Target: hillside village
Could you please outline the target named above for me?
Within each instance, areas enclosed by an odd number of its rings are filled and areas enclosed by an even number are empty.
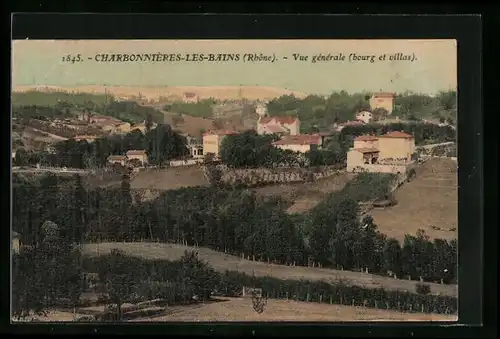
[[[271,300],[299,301],[358,306],[386,311],[450,315],[456,314],[457,159],[456,154],[456,93],[441,93],[432,100],[421,95],[382,92],[357,94],[335,93],[325,98],[313,95],[241,98],[241,90],[232,98],[206,98],[191,89],[169,98],[116,97],[106,93],[69,95],[64,92],[23,92],[13,99],[13,132],[12,149],[14,216],[13,252],[20,258],[31,256],[55,242],[62,258],[59,276],[82,276],[84,283],[74,282],[77,296],[63,289],[50,296],[52,304],[45,304],[21,289],[29,287],[28,279],[19,272],[15,313],[21,317],[47,309],[64,313],[73,308],[74,317],[84,321],[168,318],[168,307],[189,307],[200,302],[235,303],[247,286],[257,287]],[[82,244],[83,267],[76,273],[70,243]],[[101,267],[115,262],[116,270],[104,274]],[[49,194],[45,188],[55,189],[58,194]]]

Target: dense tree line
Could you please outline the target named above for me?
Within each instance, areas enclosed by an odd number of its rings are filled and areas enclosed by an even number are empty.
[[[164,123],[164,115],[158,110],[152,107],[146,106],[141,105],[134,101],[116,101],[112,100],[106,105],[102,107],[96,107],[95,109],[98,113],[134,123],[142,122],[151,117],[153,122],[160,123]]]
[[[267,105],[268,112],[271,116],[278,115],[289,115],[298,116],[301,121],[301,129],[303,133],[312,132],[327,128],[334,123],[353,120],[355,113],[360,111],[369,109],[368,96],[360,93],[352,94],[352,95],[344,91],[332,93],[328,98],[316,95],[310,95],[301,100],[292,95],[284,95],[278,98],[271,100]]]
[[[71,117],[72,115],[68,109],[61,109],[56,107],[35,105],[25,105],[21,106],[12,106],[12,117],[22,119],[21,121],[27,121],[30,119],[42,120],[43,121],[57,119],[62,119]]]
[[[80,296],[86,285],[84,275],[80,250],[64,237],[60,233],[58,225],[50,221],[45,221],[40,228],[37,239],[29,246],[23,247],[19,253],[13,253],[12,262],[12,308],[13,316],[19,318],[25,317],[33,313],[42,315],[47,309],[61,304],[72,307],[78,304]]]
[[[43,314],[51,308],[71,308],[85,305],[85,300],[80,298],[82,292],[93,291],[101,294],[99,301],[109,305],[106,312],[95,320],[126,320],[121,306],[125,303],[133,303],[160,299],[163,304],[170,305],[207,301],[213,296],[241,297],[242,287],[250,287],[261,288],[265,297],[272,298],[367,307],[397,311],[456,314],[457,310],[457,298],[432,295],[430,290],[420,293],[389,291],[379,288],[373,289],[347,285],[341,281],[334,283],[303,280],[282,280],[270,277],[256,277],[239,272],[227,271],[223,273],[217,272],[194,252],[187,252],[178,260],[173,261],[161,260],[148,260],[130,256],[116,249],[105,255],[81,257],[79,250],[52,231],[57,229],[57,224],[50,223],[55,226],[50,228],[38,245],[28,248],[22,248],[20,254],[13,254],[13,312],[15,317],[21,318],[33,314]],[[91,286],[88,279],[90,273],[98,276]]]
[[[415,119],[430,118],[438,119],[442,122],[447,121],[447,122],[455,125],[457,116],[457,92],[453,90],[441,91],[436,96],[431,96],[415,93],[406,93],[398,94],[395,99],[395,105],[392,115]]]
[[[47,220],[55,221],[70,241],[138,241],[143,240],[178,243],[191,246],[200,246],[256,260],[292,265],[308,265],[310,259],[323,266],[348,270],[367,270],[371,273],[386,275],[390,271],[399,278],[407,277],[432,281],[453,282],[456,271],[456,240],[449,243],[443,240],[430,241],[423,233],[413,237],[408,235],[402,247],[396,239],[388,239],[378,231],[369,215],[360,221],[358,202],[388,198],[392,177],[373,174],[360,174],[356,180],[350,182],[342,191],[334,193],[300,220],[284,212],[288,205],[279,199],[259,198],[252,191],[213,187],[186,188],[164,192],[155,200],[142,202],[139,191],[131,191],[129,181],[124,177],[120,189],[86,189],[79,175],[72,181],[58,182],[58,177],[51,175],[45,177],[39,182],[31,182],[14,175],[13,190],[13,228],[24,236],[23,241],[30,244],[40,237],[40,225]]]
[[[190,102],[176,101],[172,103],[168,104],[164,106],[164,110],[177,113],[193,116],[195,117],[210,118],[212,117],[213,107],[216,103],[216,99],[202,99],[195,102]]]
[[[93,114],[100,114],[114,117],[129,123],[138,123],[143,122],[150,115],[154,122],[161,123],[165,120],[163,113],[153,107],[141,105],[134,101],[118,101],[112,95],[104,94],[74,93],[29,91],[20,93],[14,92],[12,98],[13,116],[21,118],[31,118],[41,120],[46,120],[58,118],[68,118],[73,117],[82,112]]]
[[[376,289],[363,288],[358,286],[349,286],[342,282],[330,283],[318,281],[296,280],[283,280],[270,277],[257,277],[238,272],[228,271],[221,273],[216,272],[208,265],[197,257],[195,253],[187,253],[178,261],[154,260],[148,260],[127,256],[119,252],[115,252],[108,255],[86,258],[83,264],[85,271],[100,273],[101,281],[108,274],[115,275],[108,267],[115,262],[117,257],[122,261],[124,267],[128,267],[129,281],[129,286],[134,286],[122,295],[122,299],[131,302],[147,299],[164,298],[171,304],[190,301],[194,295],[199,300],[207,300],[212,295],[236,297],[241,295],[242,287],[251,287],[262,288],[264,296],[271,298],[349,305],[412,312],[444,313],[453,314],[457,312],[457,299],[452,297],[446,297],[429,294],[416,294],[411,292],[389,291],[380,288]]]
[[[248,131],[237,135],[229,135],[222,141],[220,157],[222,162],[232,168],[254,168],[265,167],[269,168],[278,166],[295,167],[331,165],[345,162],[345,151],[328,147],[324,149],[315,149],[303,154],[289,150],[283,150],[273,146],[272,142],[279,140],[279,137],[275,135],[259,135],[254,131]]]
[[[97,104],[104,104],[113,97],[111,95],[90,93],[73,93],[61,91],[45,91],[29,90],[31,91],[19,92],[12,92],[12,104],[14,107],[19,106],[32,105],[54,107],[60,106],[61,107],[72,107],[84,105],[87,102],[91,101]]]
[[[421,123],[393,123],[389,124],[369,124],[358,126],[347,126],[342,129],[339,136],[339,142],[352,144],[354,138],[358,136],[367,134],[380,135],[393,131],[402,131],[410,134],[414,136],[416,144],[428,144],[453,141],[456,141],[456,130],[451,126],[441,126],[433,124]]]
[[[175,132],[167,125],[159,125],[144,134],[140,130],[135,130],[125,135],[116,135],[107,137],[97,138],[94,142],[90,143],[85,140],[77,141],[71,139],[59,142],[53,145],[54,152],[27,152],[21,149],[16,152],[16,156],[14,160],[14,165],[21,166],[39,163],[48,166],[52,166],[78,168],[90,168],[103,167],[108,164],[107,160],[108,156],[113,154],[122,155],[129,150],[146,150],[149,163],[156,165],[162,164],[167,160],[190,154],[185,145],[186,141],[184,137]]]
[[[370,111],[369,99],[371,95],[370,93],[358,93],[350,94],[344,91],[333,93],[327,97],[315,95],[310,95],[302,99],[296,97],[292,95],[284,95],[278,98],[271,100],[267,105],[268,112],[271,116],[276,115],[289,115],[298,116],[301,121],[301,131],[305,133],[326,129],[335,123],[342,122],[355,119],[355,114],[360,111],[366,110]],[[434,96],[430,96],[421,94],[407,93],[398,94],[395,99],[395,106],[392,115],[396,116],[400,116],[405,119],[412,120],[427,118],[441,118],[452,123],[456,121],[457,102],[456,95],[456,91],[443,91]]]
[[[250,168],[284,166],[316,166],[340,164],[345,164],[349,148],[353,146],[353,141],[357,136],[369,134],[380,135],[393,131],[404,131],[414,136],[416,144],[427,144],[452,141],[456,141],[456,130],[450,126],[439,126],[434,124],[412,123],[393,123],[391,124],[370,124],[359,126],[346,126],[339,132],[333,132],[326,141],[322,148],[314,149],[303,154],[289,150],[282,150],[273,146],[272,143],[280,138],[275,135],[257,135],[255,131],[249,131],[236,135],[230,135],[224,138],[221,147],[221,161],[232,168]]]

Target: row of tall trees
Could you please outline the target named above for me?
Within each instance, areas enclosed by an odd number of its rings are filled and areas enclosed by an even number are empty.
[[[402,131],[410,134],[414,136],[416,144],[427,144],[445,142],[456,141],[456,131],[454,127],[450,126],[440,126],[435,124],[423,123],[392,123],[390,124],[369,124],[357,126],[347,126],[342,129],[339,135],[339,141],[343,143],[352,144],[354,138],[358,136],[367,134],[380,135],[393,131]]]
[[[220,156],[222,162],[232,168],[251,168],[284,166],[288,167],[297,166],[314,166],[331,165],[345,162],[345,151],[340,149],[327,148],[323,149],[315,149],[303,154],[289,150],[283,150],[273,146],[273,142],[279,140],[279,137],[275,135],[259,135],[254,131],[248,131],[240,134],[227,136],[222,142]]]
[[[326,267],[354,270],[367,270],[371,273],[387,275],[389,271],[399,277],[437,281],[451,282],[455,276],[456,256],[456,243],[437,240],[433,243],[423,234],[407,238],[403,246],[393,239],[388,239],[379,232],[369,216],[360,221],[358,202],[388,197],[391,177],[372,174],[361,174],[359,178],[316,207],[300,221],[285,213],[286,202],[273,198],[264,199],[247,190],[233,190],[219,187],[187,188],[163,192],[157,199],[143,202],[140,192],[131,190],[126,176],[120,189],[86,189],[79,176],[65,182],[57,182],[58,178],[50,175],[39,182],[30,182],[15,175],[13,186],[13,228],[23,235],[23,242],[30,244],[40,238],[40,225],[48,219],[60,224],[62,232],[72,241],[136,241],[143,240],[169,242],[205,247],[239,256],[282,264],[307,265],[309,258]]]
[[[30,118],[42,120],[50,120],[56,118],[68,118],[83,112],[91,114],[100,114],[115,117],[127,122],[134,123],[143,122],[149,115],[156,123],[161,123],[165,120],[163,113],[153,107],[142,105],[135,101],[118,101],[112,94],[69,93],[61,91],[44,92],[40,91],[28,91],[26,92],[14,92],[12,96],[13,116],[23,118]]]
[[[94,320],[109,320],[116,321],[125,320],[130,316],[123,312],[123,304],[145,301],[158,300],[170,305],[202,302],[210,299],[212,295],[223,296],[241,296],[242,288],[248,286],[261,288],[265,297],[280,299],[294,300],[367,307],[398,311],[454,314],[457,310],[457,299],[453,297],[431,295],[429,289],[424,293],[389,291],[380,288],[374,289],[346,285],[342,282],[330,283],[319,281],[295,280],[282,280],[270,277],[262,277],[250,276],[240,272],[227,271],[223,273],[217,272],[194,252],[187,252],[178,260],[173,261],[157,260],[149,260],[128,256],[122,250],[114,249],[107,255],[81,257],[78,247],[68,246],[67,240],[51,233],[58,228],[52,222],[46,236],[35,246],[28,248],[22,248],[19,254],[13,254],[13,317],[22,318],[34,314],[43,314],[53,307],[74,308],[85,304],[85,300],[80,298],[83,291],[91,291],[102,293],[99,301],[108,304],[107,311]],[[89,273],[98,276],[92,287],[88,282]]]
[[[164,110],[196,117],[208,118],[212,118],[213,112],[213,107],[216,103],[216,99],[202,99],[195,102],[191,102],[175,101],[171,103],[164,106]]]
[[[356,93],[352,94],[342,91],[333,93],[326,97],[315,95],[310,95],[302,99],[296,97],[292,95],[284,95],[269,102],[267,106],[269,115],[289,115],[298,116],[301,121],[301,127],[304,133],[325,129],[335,123],[355,120],[355,113],[365,110],[371,111],[369,101],[371,93]],[[441,119],[456,123],[457,101],[456,91],[441,91],[433,96],[409,92],[396,94],[393,115],[409,120],[430,119]]]
[[[86,285],[83,269],[81,252],[76,246],[61,234],[58,225],[48,220],[42,224],[35,241],[29,246],[23,247],[20,253],[13,253],[12,262],[12,311],[15,318],[23,318],[33,313],[42,314],[49,308],[62,304],[72,306],[77,304]]]
[[[169,125],[159,125],[143,134],[140,130],[135,130],[123,136],[119,135],[107,137],[97,138],[94,142],[90,143],[85,140],[77,141],[73,139],[59,142],[54,145],[54,152],[30,152],[20,149],[16,152],[16,156],[14,160],[14,165],[20,166],[39,163],[43,165],[50,166],[78,168],[92,168],[103,167],[108,164],[107,160],[108,156],[114,154],[121,155],[125,154],[128,150],[147,150],[149,164],[159,165],[170,159],[175,158],[189,154],[186,144],[185,138],[172,130]]]
[[[278,165],[289,166],[314,166],[345,164],[347,152],[353,145],[353,141],[357,136],[369,134],[380,135],[393,131],[404,131],[414,136],[416,144],[426,144],[452,141],[456,141],[456,130],[450,126],[439,126],[434,124],[414,123],[393,123],[391,124],[370,124],[359,126],[346,126],[339,132],[332,132],[322,148],[312,150],[302,154],[288,150],[282,150],[273,146],[273,142],[280,138],[275,135],[257,135],[255,131],[249,131],[236,135],[231,135],[224,138],[221,147],[221,161],[230,167],[239,168],[273,167]]]

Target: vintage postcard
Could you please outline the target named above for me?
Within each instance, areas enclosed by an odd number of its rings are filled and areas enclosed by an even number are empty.
[[[457,114],[457,46],[454,40],[13,40],[12,109],[12,321],[56,322],[285,321],[457,321],[457,234],[458,214],[456,134]]]

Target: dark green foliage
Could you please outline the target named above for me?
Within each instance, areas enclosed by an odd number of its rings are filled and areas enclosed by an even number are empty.
[[[63,109],[65,108],[82,107],[89,102],[93,102],[100,105],[111,99],[110,95],[102,94],[80,93],[71,93],[60,91],[47,92],[32,90],[33,91],[19,92],[12,92],[12,106],[15,107],[28,105],[51,106]]]
[[[431,289],[429,285],[428,284],[418,283],[416,285],[416,292],[420,295],[426,295],[430,293],[431,291]]]
[[[301,218],[284,213],[285,205],[278,199],[259,199],[251,191],[230,189],[219,186],[180,189],[164,192],[155,200],[133,203],[128,178],[124,176],[121,189],[84,189],[79,179],[61,181],[58,177],[52,175],[43,178],[42,182],[30,182],[15,174],[13,178],[13,221],[15,230],[23,234],[25,244],[32,244],[43,238],[41,227],[46,220],[52,220],[61,226],[61,232],[73,242],[90,241],[138,241],[143,240],[179,243],[191,246],[201,246],[239,256],[244,255],[259,260],[286,264],[307,265],[308,258],[327,267],[351,270],[366,270],[374,274],[390,274],[399,277],[447,283],[453,282],[456,273],[457,255],[456,243],[439,240],[432,242],[423,233],[407,237],[402,247],[395,239],[388,239],[378,231],[372,219],[367,215],[360,221],[358,203],[369,200],[388,199],[393,176],[377,174],[362,173],[341,191],[334,193]]]
[[[340,150],[336,151],[328,148],[320,150],[313,150],[306,153],[304,157],[289,150],[284,150],[274,147],[272,143],[280,138],[275,135],[259,135],[254,131],[249,131],[236,135],[231,135],[224,138],[221,147],[221,159],[223,163],[233,168],[251,168],[285,166],[305,166],[308,160],[310,166],[332,165],[345,162],[345,152]]]
[[[85,289],[85,282],[81,265],[81,255],[80,250],[62,236],[57,224],[50,222],[45,222],[43,229],[44,233],[39,236],[37,241],[31,246],[21,248],[20,254],[13,254],[13,289],[12,293],[13,303],[13,317],[23,318],[31,314],[43,314],[48,308],[60,305],[72,307],[78,304],[81,292]]]
[[[132,122],[134,123],[147,121],[149,119],[157,123],[163,123],[164,119],[164,114],[154,108],[140,105],[134,101],[116,101],[112,100],[108,104],[97,110],[101,114],[111,116],[122,120]]]
[[[213,99],[202,99],[194,103],[191,103],[179,101],[176,101],[171,104],[165,105],[164,110],[176,113],[179,113],[196,117],[208,118],[212,118],[212,108],[217,102]]]
[[[149,162],[154,165],[159,165],[170,159],[190,154],[185,145],[185,139],[177,133],[172,130],[169,125],[159,125],[145,134],[135,130],[123,136],[115,135],[117,136],[98,138],[94,143],[88,143],[86,140],[78,141],[71,139],[54,144],[55,153],[41,152],[35,153],[18,150],[13,164],[18,166],[33,165],[39,163],[47,166],[51,166],[75,168],[86,168],[103,167],[107,165],[107,159],[109,155],[115,154],[122,155],[128,151],[133,149],[146,150]]]
[[[136,282],[145,281],[154,282],[152,286],[168,286],[170,291],[169,304],[185,302],[196,295],[201,295],[197,291],[196,284],[186,282],[202,279],[207,281],[201,289],[208,293],[218,296],[236,297],[241,295],[243,286],[261,288],[264,297],[283,299],[287,298],[295,300],[360,306],[401,311],[426,312],[456,314],[458,306],[456,298],[452,297],[432,295],[421,295],[409,292],[389,291],[382,289],[372,289],[355,286],[350,286],[340,282],[330,284],[322,281],[294,280],[282,280],[270,277],[262,277],[250,276],[240,272],[228,271],[222,274],[214,271],[205,263],[199,260],[194,253],[186,253],[182,259],[176,261],[156,260],[148,260],[130,257],[128,263],[130,270],[135,272],[134,277]],[[85,258],[84,269],[90,272],[96,272],[102,263],[110,260],[110,255]],[[151,299],[154,294],[143,288],[144,293],[140,299]]]
[[[456,131],[450,126],[439,126],[435,124],[413,123],[396,123],[386,124],[382,125],[373,123],[359,126],[346,126],[341,130],[339,138],[342,142],[351,143],[355,137],[368,134],[379,135],[387,133],[391,131],[403,131],[414,136],[416,145],[424,144],[428,144],[453,141],[456,141]]]
[[[13,106],[12,111],[12,116],[16,118],[27,119],[47,120],[50,119],[61,119],[68,118],[72,116],[67,110],[55,108],[55,107],[42,106],[32,105],[27,105],[23,106]]]
[[[335,92],[326,98],[315,95],[310,95],[302,99],[297,98],[292,95],[285,95],[270,101],[267,105],[268,112],[271,116],[278,115],[288,115],[299,116],[301,123],[301,129],[302,133],[310,133],[330,127],[333,123],[354,120],[356,113],[365,110],[370,110],[369,100],[371,93],[360,93],[350,94],[344,91],[339,92]],[[427,119],[443,117],[456,122],[457,102],[456,91],[445,91],[433,97],[425,95],[410,93],[398,94],[395,99],[395,106],[392,115],[401,117],[408,120],[412,120],[427,118]]]

